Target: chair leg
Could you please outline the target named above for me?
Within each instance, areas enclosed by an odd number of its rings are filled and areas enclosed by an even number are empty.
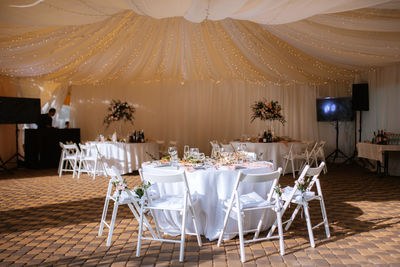
[[[285,252],[284,242],[283,235],[282,216],[281,211],[277,211],[279,212],[276,212],[278,228],[279,239],[280,249],[280,253],[282,256],[286,253]]]
[[[241,212],[238,208],[237,215],[238,223],[239,233],[240,249],[241,261],[244,263],[246,261],[245,257],[244,240],[243,234],[243,230],[242,217]]]
[[[295,174],[294,161],[295,160],[291,159],[291,163],[292,167],[293,178],[295,178]]]
[[[59,164],[58,173],[59,173],[59,177],[61,177],[63,162],[63,157],[64,159],[63,154],[63,152],[62,152]]]
[[[141,247],[141,243],[143,231],[143,225],[144,209],[144,205],[142,202],[140,210],[140,218],[139,225],[138,238],[136,252],[136,257],[140,257]]]
[[[81,170],[82,166],[82,159],[79,160],[78,173],[77,178],[79,179],[81,174],[82,168]]]
[[[115,201],[114,203],[114,207],[112,216],[111,220],[110,227],[109,231],[106,245],[109,246],[111,245],[111,241],[113,233],[116,217],[118,209],[118,201]]]
[[[305,217],[307,225],[309,237],[310,243],[313,248],[315,247],[315,244],[314,239],[312,226],[309,212],[308,207],[308,203],[305,203],[303,206]]]
[[[74,159],[73,172],[73,179],[75,176],[77,165],[77,158]]]
[[[266,211],[268,210],[264,209],[262,215],[260,219],[257,227],[257,231],[255,232],[253,240],[257,239],[261,230],[262,226],[262,224],[264,220],[266,213]]]
[[[327,238],[330,238],[330,233],[328,221],[325,207],[324,202],[322,197],[321,196],[320,202],[321,210],[323,218],[324,224],[325,229]]]
[[[185,196],[185,200],[184,207],[182,217],[181,233],[180,250],[179,261],[182,262],[183,262],[184,256],[185,236],[186,221],[187,211],[187,199]]]
[[[61,168],[59,170],[59,177],[61,178],[63,170],[64,166],[63,168],[64,164],[64,160],[62,160],[61,164]]]
[[[295,209],[287,223],[285,227],[285,231],[287,231],[290,227],[297,214],[301,207],[301,205],[297,205]]]
[[[146,228],[149,230],[153,238],[159,238],[159,236],[157,236],[147,219],[145,215],[144,218],[144,230],[146,230]],[[136,211],[132,204],[130,203],[128,203],[128,206],[134,215],[137,221],[140,221],[140,216]],[[136,204],[135,207],[137,207]]]
[[[283,174],[282,175],[284,176],[286,172],[286,170],[288,163],[289,159],[286,159],[285,165],[283,169]]]
[[[97,160],[96,158],[94,165],[93,176],[93,180],[95,180],[97,169]]]
[[[233,201],[233,195],[230,200],[229,206],[225,216],[224,221],[223,227],[220,234],[217,245],[219,247],[221,244],[225,229],[226,229],[228,218],[229,220],[230,213],[232,209]]]
[[[203,246],[202,245],[202,242],[201,237],[199,232],[199,228],[197,223],[198,221],[194,211],[193,206],[190,206],[190,211],[192,215],[192,219],[194,226],[196,234],[199,247]]]
[[[106,220],[107,213],[110,199],[109,198],[107,195],[103,209],[103,211],[100,225],[99,229],[98,236],[101,236],[104,228],[104,223]]]

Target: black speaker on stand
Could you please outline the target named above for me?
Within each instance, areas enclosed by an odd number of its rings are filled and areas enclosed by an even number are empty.
[[[32,98],[6,97],[0,96],[0,124],[15,124],[15,136],[16,150],[15,154],[5,161],[1,159],[0,164],[0,168],[7,170],[5,166],[15,160],[16,168],[20,167],[22,162],[24,164],[24,157],[19,152],[19,133],[18,124],[33,123],[37,123],[39,119],[41,110],[40,99]]]
[[[369,102],[368,83],[361,83],[359,84],[353,84],[352,87],[352,107],[354,111],[359,111],[359,138],[358,142],[361,142],[362,138],[362,111],[368,111],[369,109]],[[356,147],[357,141],[357,117],[356,115],[355,126],[355,139],[354,150],[353,154],[346,162],[353,160],[357,157],[357,151]]]

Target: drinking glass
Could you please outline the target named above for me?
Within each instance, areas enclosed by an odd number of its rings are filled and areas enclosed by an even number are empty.
[[[214,152],[213,150],[214,154],[212,155],[214,159],[219,159],[220,158],[220,154],[221,150],[220,147],[215,147]]]
[[[184,159],[190,158],[189,157],[190,153],[190,149],[188,145],[185,145],[184,148]]]
[[[192,159],[198,159],[199,149],[197,148],[190,148],[190,156],[194,158]]]
[[[205,158],[205,154],[203,153],[199,153],[198,155],[198,159],[204,162]]]

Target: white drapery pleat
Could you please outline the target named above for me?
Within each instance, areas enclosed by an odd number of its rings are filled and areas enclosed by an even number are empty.
[[[115,0],[111,1],[107,0],[71,0],[67,1],[61,0],[44,1],[39,4],[29,8],[20,8],[10,7],[10,5],[26,5],[26,1],[4,0],[0,4],[0,17],[6,22],[17,24],[48,26],[61,25],[77,25],[88,24],[104,20],[120,12],[131,10],[138,14],[158,19],[176,17],[182,17],[192,22],[201,22],[205,20],[222,20],[228,18],[247,20],[261,24],[283,24],[301,20],[319,14],[327,14],[347,11],[374,6],[387,3],[395,2],[394,7],[398,7],[398,2],[387,0],[284,0],[277,1],[273,0]]]
[[[110,135],[115,129],[112,124],[107,130],[102,123],[107,111],[107,106],[111,99],[119,99],[128,101],[136,107],[135,121],[134,126],[126,124],[123,133],[123,138],[134,129],[144,129],[148,138],[167,141],[178,140],[180,149],[186,144],[200,147],[201,151],[209,152],[209,141],[214,139],[227,142],[245,135],[250,136],[256,136],[264,130],[268,125],[275,127],[275,134],[305,140],[318,140],[318,125],[316,118],[315,100],[318,92],[317,88],[313,87],[297,85],[285,86],[262,86],[240,81],[233,80],[229,81],[223,81],[217,84],[209,81],[189,82],[182,84],[175,82],[167,81],[155,83],[114,84],[98,86],[73,86],[71,94],[71,108],[72,126],[81,128],[82,140],[92,140],[100,134]],[[251,105],[264,97],[271,100],[277,100],[282,106],[287,122],[284,126],[277,122],[272,125],[264,121],[256,120],[251,124]]]

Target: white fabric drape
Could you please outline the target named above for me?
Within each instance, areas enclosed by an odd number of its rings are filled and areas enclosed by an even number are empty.
[[[251,21],[262,24],[283,24],[301,20],[319,14],[324,14],[340,12],[369,7],[397,1],[381,0],[283,0],[279,1],[273,0],[170,0],[87,0],[83,1],[77,0],[58,0],[44,1],[39,4],[29,8],[20,8],[10,7],[10,5],[27,5],[26,1],[4,0],[0,2],[0,16],[2,20],[10,23],[49,26],[60,25],[75,25],[88,24],[109,18],[119,12],[131,10],[138,14],[152,17],[158,19],[176,17],[182,17],[192,22],[201,22],[207,19],[212,20],[221,20],[228,18]]]
[[[271,100],[277,100],[282,105],[283,113],[288,121],[285,126],[275,123],[275,134],[288,136],[299,139],[318,140],[318,129],[315,111],[315,89],[303,86],[295,85],[283,87],[275,86],[263,86],[232,80],[216,84],[209,81],[193,82],[182,84],[175,82],[120,84],[92,87],[73,86],[71,94],[71,108],[72,126],[81,128],[82,140],[93,140],[98,134],[110,134],[115,130],[112,124],[107,131],[102,123],[106,113],[108,102],[112,99],[119,99],[128,101],[136,106],[135,122],[134,126],[126,125],[127,130],[124,134],[136,129],[144,129],[146,137],[164,141],[178,140],[180,148],[184,145],[199,146],[200,150],[209,153],[209,141],[215,139],[227,142],[240,137],[244,134],[256,136],[267,127],[267,123],[257,120],[251,123],[251,105],[264,97]]]

